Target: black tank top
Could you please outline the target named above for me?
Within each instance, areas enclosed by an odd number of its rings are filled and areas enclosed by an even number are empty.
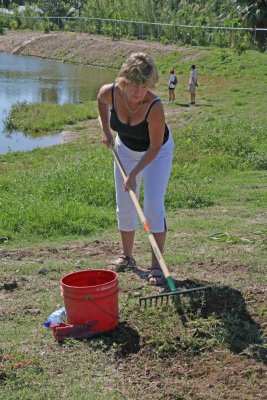
[[[114,95],[115,83],[112,88],[112,108],[110,111],[110,125],[112,129],[117,132],[120,139],[123,144],[130,149],[134,151],[145,151],[149,148],[150,142],[148,126],[147,118],[150,111],[153,105],[161,99],[155,98],[150,104],[146,113],[145,118],[141,123],[134,125],[125,124],[120,121],[117,115],[114,104]],[[168,127],[165,122],[165,129],[164,136],[162,145],[166,143],[169,137],[169,131]]]

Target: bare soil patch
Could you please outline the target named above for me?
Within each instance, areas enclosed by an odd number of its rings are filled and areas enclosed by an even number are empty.
[[[18,55],[18,54],[51,59],[82,64],[94,65],[98,66],[113,67],[130,53],[142,51],[147,52],[155,57],[161,54],[167,54],[175,51],[180,53],[187,59],[196,59],[205,53],[197,51],[192,55],[188,55],[188,51],[185,47],[181,47],[174,45],[164,45],[157,42],[151,42],[139,40],[123,40],[115,41],[110,38],[96,35],[90,35],[86,33],[60,32],[45,34],[41,32],[15,31],[6,31],[4,35],[0,36],[0,51]]]
[[[64,264],[73,264],[73,269],[85,269],[88,262],[97,262],[102,261],[100,268],[105,268],[111,260],[115,260],[120,252],[121,246],[120,242],[105,240],[95,240],[92,242],[76,242],[56,247],[45,247],[29,248],[6,250],[0,250],[0,261],[3,266],[11,264],[19,267],[25,265],[37,265],[39,275],[46,275],[56,270],[49,268],[44,268],[47,263],[57,264],[64,269]],[[238,262],[234,262],[230,260],[212,260],[204,262],[198,262],[171,267],[173,271],[171,274],[176,284],[177,289],[180,290],[201,285],[209,285],[217,291],[215,294],[208,295],[212,301],[203,308],[203,313],[207,315],[213,312],[223,311],[226,306],[227,301],[231,298],[231,306],[243,309],[243,313],[246,314],[246,305],[241,293],[237,290],[231,288],[230,284],[247,275],[249,270],[248,266]],[[262,304],[266,304],[266,288],[262,286],[250,287],[249,280],[245,280],[243,291],[248,297],[253,298],[253,303]],[[23,277],[21,282],[16,278],[8,273],[0,273],[0,289],[8,291],[13,291],[22,286],[28,280],[27,275]],[[147,266],[141,260],[138,264],[137,269],[130,273],[132,279],[137,280],[136,287],[141,288],[146,287],[146,278],[148,274]],[[162,287],[153,287],[153,291],[157,293],[169,290],[166,285]],[[136,242],[136,253],[141,254],[143,250],[141,242]],[[132,287],[121,288],[123,293],[133,293]],[[264,316],[261,317],[257,316],[257,321],[264,324]],[[191,278],[193,273],[194,279]]]
[[[142,312],[134,308],[133,312],[140,316],[140,321],[128,318],[123,305],[121,311],[121,321],[118,328],[102,336],[100,341],[93,339],[88,340],[89,352],[96,350],[103,363],[107,362],[114,367],[120,377],[120,382],[116,383],[121,394],[128,398],[150,400],[151,398],[169,400],[184,399],[239,400],[241,393],[246,393],[245,399],[264,399],[266,386],[267,368],[267,353],[262,341],[267,335],[267,327],[264,321],[264,315],[257,313],[259,306],[264,307],[266,296],[265,289],[244,287],[243,294],[229,285],[224,284],[224,274],[229,273],[234,281],[236,277],[247,273],[247,266],[233,261],[212,260],[202,263],[194,263],[177,266],[172,274],[178,289],[206,283],[211,284],[212,292],[205,293],[205,298],[192,299],[188,308],[174,318],[185,326],[189,323],[192,313],[198,313],[198,317],[206,321],[215,316],[221,320],[222,328],[225,332],[226,348],[205,349],[188,347],[184,348],[179,337],[164,337],[162,344],[153,344],[152,336],[157,327],[152,325],[148,330],[139,329],[142,325]],[[53,247],[48,246],[18,249],[0,249],[0,263],[4,268],[0,275],[0,316],[3,322],[13,320],[18,315],[22,315],[26,318],[41,318],[43,313],[42,306],[35,303],[29,296],[43,296],[44,292],[59,291],[59,276],[66,273],[65,266],[73,265],[73,270],[86,269],[87,264],[102,261],[103,268],[111,260],[116,258],[120,249],[120,242],[108,240],[95,240],[91,242],[76,242]],[[143,290],[146,286],[146,266],[138,265],[137,271],[120,274],[120,296],[124,299],[133,293],[133,287]],[[197,339],[201,341],[201,327],[187,331],[193,343],[195,334]],[[250,351],[247,347],[247,334],[252,335],[256,344]],[[191,280],[187,272],[188,266],[195,271],[195,279]],[[165,291],[166,287],[152,287],[154,293]],[[204,329],[203,346],[209,338],[209,333]],[[161,312],[163,321],[170,312],[166,309]],[[142,243],[137,243],[137,253],[141,254]],[[15,271],[23,271],[23,265],[30,273],[15,273]],[[208,271],[205,280],[199,271]],[[46,352],[55,351],[48,343]],[[217,275],[222,276],[221,284],[217,283]],[[8,265],[12,265],[13,272],[9,271]],[[251,305],[245,298],[253,300]],[[64,351],[63,347],[56,352]],[[6,363],[2,361],[3,369]],[[203,303],[200,308],[200,299]]]
[[[192,351],[191,356],[179,346],[179,336],[174,340],[170,349],[158,353],[151,342],[149,334],[141,335],[131,319],[122,314],[122,321],[117,329],[103,336],[100,344],[96,341],[94,345],[99,351],[103,351],[102,357],[109,357],[108,362],[115,368],[121,379],[120,392],[127,398],[148,400],[152,398],[168,400],[184,399],[205,400],[239,400],[242,393],[246,394],[244,399],[264,399],[265,394],[267,373],[266,362],[266,350],[260,343],[267,333],[263,317],[251,316],[243,297],[239,291],[226,286],[214,285],[211,278],[210,283],[213,287],[213,292],[207,295],[205,304],[201,310],[202,318],[227,314],[233,318],[228,322],[224,319],[224,327],[229,333],[227,351],[218,349],[214,351]],[[103,260],[103,268],[108,260],[116,257],[120,248],[120,243],[107,240],[95,240],[87,243],[78,242],[56,247],[46,247],[4,250],[0,250],[0,260],[3,265],[14,264],[19,268],[24,264],[38,264],[40,277],[33,275],[12,276],[8,271],[0,274],[0,296],[1,302],[0,313],[1,319],[16,318],[17,314],[34,317],[43,312],[29,299],[23,303],[19,300],[24,293],[41,293],[45,290],[58,290],[58,272],[46,266],[52,259],[62,269],[65,263],[72,262],[76,269],[83,269],[83,263],[87,260]],[[211,274],[223,274],[227,271],[233,275],[246,273],[246,266],[238,263],[214,261],[191,265],[196,268],[203,268]],[[242,357],[242,352],[246,350],[245,334],[248,324],[258,337],[258,344],[249,357]],[[184,275],[182,280],[180,273],[176,271],[172,274],[180,287],[186,287],[194,283]],[[139,273],[128,273],[132,285],[146,285],[145,281]],[[249,292],[256,297],[257,304],[264,304],[265,291],[254,291]],[[239,330],[237,339],[231,335],[237,334],[231,326],[234,315]],[[182,322],[187,325],[188,314],[180,315]],[[179,271],[186,271],[188,265],[179,265]],[[146,267],[138,265],[138,270],[145,274]],[[116,343],[116,349],[111,355],[108,350]],[[56,350],[48,345],[46,352],[50,353]],[[125,296],[128,288],[122,287],[121,293]],[[163,290],[167,288],[153,288],[154,292]],[[199,284],[200,278],[197,273],[195,283]],[[105,350],[102,350],[101,343],[105,343]],[[3,367],[9,360],[2,360]],[[64,347],[55,351],[64,351]]]

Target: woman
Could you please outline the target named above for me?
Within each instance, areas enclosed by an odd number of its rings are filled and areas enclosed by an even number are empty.
[[[173,69],[171,69],[170,72],[168,87],[169,91],[169,102],[174,102],[175,98],[175,91],[177,79],[175,73]]]
[[[163,107],[160,100],[151,90],[159,80],[157,68],[154,60],[145,53],[132,53],[122,66],[115,83],[107,84],[101,87],[98,94],[98,107],[104,135],[102,142],[109,147],[114,145],[112,130],[117,132],[115,143],[119,156],[126,171],[127,177],[125,183],[115,162],[114,167],[118,225],[121,236],[123,252],[110,267],[119,270],[136,266],[133,252],[135,231],[138,227],[138,216],[128,192],[129,187],[139,196],[141,178],[144,182],[144,212],[161,252],[163,252],[167,229],[165,214],[164,199],[171,170],[173,154],[173,140],[166,124]],[[163,275],[154,252],[152,250],[151,269],[148,278],[149,283],[159,285],[163,283]]]

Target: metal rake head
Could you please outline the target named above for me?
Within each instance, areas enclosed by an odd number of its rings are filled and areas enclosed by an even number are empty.
[[[194,292],[202,291],[206,290],[210,290],[212,288],[209,286],[200,286],[194,288],[186,289],[178,291],[165,293],[162,293],[155,295],[144,297],[140,297],[139,300],[139,305],[140,307],[144,306],[144,308],[150,307],[153,306],[160,306],[164,304],[170,304],[179,301],[179,296],[184,295]]]

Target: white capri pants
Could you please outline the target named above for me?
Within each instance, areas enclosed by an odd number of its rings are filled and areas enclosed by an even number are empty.
[[[139,197],[141,182],[143,179],[144,187],[144,213],[153,233],[160,233],[167,230],[166,218],[164,202],[166,189],[168,184],[172,166],[174,143],[170,132],[169,139],[161,148],[155,159],[146,166],[136,177],[137,188],[135,193],[138,199]],[[134,231],[138,229],[138,215],[129,193],[124,191],[124,182],[120,170],[114,160],[114,171],[116,190],[116,200],[117,206],[116,210],[118,221],[118,227],[120,231]],[[127,176],[130,172],[143,156],[146,152],[141,152],[133,151],[126,147],[117,136],[116,139],[116,145],[119,156]]]

